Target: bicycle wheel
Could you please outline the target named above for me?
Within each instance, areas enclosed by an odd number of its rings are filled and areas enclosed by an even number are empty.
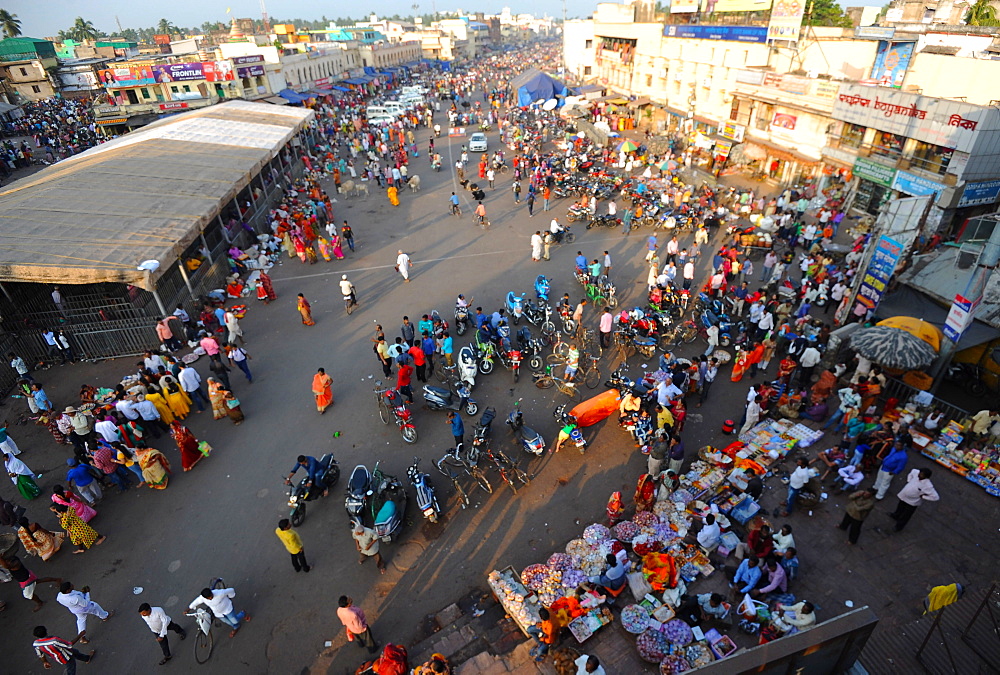
[[[552,365],[564,365],[566,362],[566,356],[563,354],[557,353],[553,353],[546,356],[546,362]]]
[[[517,487],[513,478],[509,471],[504,468],[500,468],[499,472],[501,476],[504,481],[510,488],[515,495],[517,494]]]
[[[596,388],[600,382],[601,378],[601,373],[598,367],[595,365],[588,370],[585,377],[585,384],[590,389]]]
[[[558,385],[559,391],[570,398],[571,400],[578,401],[582,398],[579,389],[573,385],[560,382]]]
[[[214,641],[211,631],[207,634],[197,630],[194,640],[194,653],[197,664],[205,664],[210,657],[214,646]]]
[[[469,474],[476,480],[480,488],[481,488],[488,493],[492,494],[493,488],[483,472],[477,467],[473,467],[472,469],[468,470]]]
[[[551,376],[545,375],[547,376],[540,377],[535,383],[536,387],[543,389],[547,389],[552,387],[555,383]]]
[[[561,342],[556,344],[553,348],[553,355],[559,355],[564,361],[569,352],[569,342]]]
[[[696,340],[698,336],[698,330],[694,326],[690,325],[685,328],[682,334],[683,342],[688,344]]]
[[[378,406],[379,416],[383,424],[388,424],[390,417],[390,412],[387,405],[384,401],[380,395],[378,398]]]
[[[455,478],[452,478],[452,482],[456,492],[456,496],[463,511],[470,503],[470,499],[465,491]]]

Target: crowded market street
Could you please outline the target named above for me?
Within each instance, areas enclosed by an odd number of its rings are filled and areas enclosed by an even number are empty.
[[[246,420],[237,425],[194,411],[184,423],[214,450],[189,473],[182,471],[169,435],[153,442],[175,465],[167,489],[105,494],[94,528],[108,540],[79,556],[64,550],[51,561],[21,556],[34,573],[88,586],[103,608],[117,613],[105,624],[92,617],[87,635],[98,655],[94,666],[81,665],[82,672],[149,672],[161,656],[136,608],[143,601],[163,608],[192,635],[195,624],[182,613],[199,591],[217,577],[236,590],[235,607],[253,616],[233,639],[217,628],[212,659],[199,667],[191,657],[191,643],[169,636],[174,658],[168,669],[214,673],[354,673],[364,656],[348,643],[336,612],[339,597],[346,594],[365,611],[377,643],[412,645],[425,638],[424,619],[486,584],[491,571],[543,562],[594,523],[607,523],[607,499],[618,490],[630,515],[637,479],[647,472],[647,458],[614,418],[584,429],[586,454],[569,447],[537,457],[524,453],[502,422],[520,399],[526,423],[540,432],[551,449],[559,429],[552,411],[567,399],[557,388],[538,389],[525,369],[517,383],[505,367],[477,377],[473,394],[481,411],[472,417],[462,412],[467,443],[485,407],[496,407],[492,438],[532,479],[514,494],[491,472],[492,495],[466,484],[472,504],[461,510],[452,487],[431,465],[455,443],[445,412],[424,407],[419,383],[414,382],[413,420],[420,437],[414,445],[405,444],[393,424],[382,425],[372,391],[385,378],[371,344],[378,324],[392,343],[405,315],[415,322],[435,308],[451,325],[459,293],[489,314],[502,307],[508,291],[532,295],[537,274],[552,279],[551,300],[568,293],[574,306],[584,295],[573,271],[578,251],[589,260],[610,255],[619,311],[647,305],[647,227],[624,236],[620,228],[575,228],[575,243],[552,246],[550,260],[532,260],[531,236],[557,216],[564,225],[569,199],[551,199],[548,211],[513,201],[511,174],[497,175],[493,189],[482,180],[490,228],[476,226],[473,202],[453,171],[473,130],[434,139],[444,168],[433,172],[425,149],[432,131],[422,124],[415,132],[420,154],[409,159],[409,181],[419,175],[419,190],[400,188],[396,207],[374,183],[366,196],[338,195],[332,176],[320,178],[320,186],[334,199],[332,221],[350,223],[357,250],[344,249],[345,258],[305,265],[283,252],[270,273],[277,299],[266,304],[249,297],[246,317],[240,321],[253,375],[252,385],[234,367],[230,377]],[[901,479],[874,509],[856,546],[839,529],[847,496],[834,495],[813,507],[778,516],[787,491],[778,476],[769,475],[759,504],[774,530],[791,523],[801,564],[792,592],[814,604],[820,622],[866,604],[880,617],[879,630],[893,630],[919,618],[930,587],[958,582],[980,589],[996,577],[998,500],[950,471],[936,470],[933,479],[940,501],[923,505],[904,531],[894,532],[890,516]],[[376,465],[408,488],[412,498],[399,539],[381,545],[385,575],[373,564],[359,565],[343,500],[349,475],[356,464]],[[725,421],[742,419],[749,385],[773,380],[782,354],[778,352],[766,374],[731,382],[732,361],[719,368],[718,380],[704,406],[691,394],[683,432],[685,472],[705,445],[723,449],[737,438],[722,432]],[[298,528],[311,571],[296,574],[273,528],[288,512],[285,478],[299,454],[318,456],[333,452],[342,474],[327,496],[309,502],[305,522]],[[28,517],[54,528],[46,494],[63,479],[68,448],[56,446],[44,426],[14,424],[26,403],[9,397],[4,412],[24,462],[38,475],[43,497],[27,503],[10,487],[0,488],[0,496],[28,507]],[[30,647],[30,628],[40,622],[69,635],[72,618],[54,601],[57,587],[39,582],[38,596],[47,604],[37,613],[6,583],[3,597],[4,672],[42,673]],[[134,370],[134,357],[96,363],[74,363],[34,372],[57,411],[77,403],[80,385],[108,386]],[[436,488],[444,515],[437,524],[422,519],[404,476],[416,455]],[[697,265],[694,292],[712,277],[713,252],[731,238],[722,226],[714,230]],[[333,404],[321,416],[314,405],[313,376],[320,367],[332,377]],[[581,388],[584,400],[600,392],[619,359],[614,349],[605,349],[597,389]],[[634,379],[659,368],[655,357],[631,356],[627,371]],[[356,288],[358,306],[347,315],[338,285],[345,273]],[[690,359],[706,352],[704,338],[677,347],[673,355]],[[694,587],[697,593],[725,592],[726,581],[719,573]],[[608,674],[657,670],[636,660],[634,664],[605,663]],[[829,432],[808,451],[810,457],[837,444],[840,435]],[[313,325],[304,325],[296,306],[299,293],[310,301]],[[586,304],[583,326],[598,331],[600,309]],[[488,154],[505,147],[495,127],[488,134]],[[406,283],[395,268],[403,251],[410,259]],[[912,452],[908,469],[930,467],[933,462]],[[475,339],[475,329],[455,339],[455,353]],[[453,192],[461,196],[461,218],[449,214]],[[776,197],[784,187],[756,184],[766,197]],[[211,375],[204,357],[193,364],[204,379]],[[694,233],[680,232],[680,245],[692,246]],[[685,182],[701,181],[703,175],[682,170]],[[792,454],[777,472],[794,470]],[[739,177],[728,177],[719,184],[740,186]],[[447,127],[443,111],[433,120]],[[471,153],[470,174],[480,153]],[[846,230],[835,241],[850,243]]]

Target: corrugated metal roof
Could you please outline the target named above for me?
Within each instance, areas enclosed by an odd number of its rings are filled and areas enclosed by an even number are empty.
[[[914,256],[910,267],[899,275],[900,282],[917,289],[947,306],[951,305],[956,294],[964,294],[974,267],[963,269],[958,267],[960,248],[955,245],[945,245],[930,253]],[[983,299],[974,317],[994,328],[1000,329],[1000,276],[992,272],[986,284]]]

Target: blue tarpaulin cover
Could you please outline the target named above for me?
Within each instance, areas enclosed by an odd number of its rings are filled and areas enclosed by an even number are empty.
[[[537,100],[545,100],[567,95],[568,89],[563,83],[537,69],[532,68],[520,74],[511,81],[511,87],[516,93],[519,106],[526,106]]]

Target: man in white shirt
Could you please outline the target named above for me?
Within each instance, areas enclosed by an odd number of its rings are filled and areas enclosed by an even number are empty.
[[[675,235],[668,242],[666,246],[666,251],[667,257],[669,261],[675,261],[679,252],[679,243]]]
[[[799,359],[800,373],[800,388],[807,388],[811,383],[812,376],[815,368],[821,359],[821,354],[817,348],[811,343],[802,353]]]
[[[760,404],[763,398],[759,395],[757,395],[747,404],[746,413],[746,420],[743,426],[740,430],[739,435],[741,436],[752,428],[760,419],[762,410]]]
[[[684,264],[683,271],[683,289],[690,290],[694,280],[695,268],[694,264],[690,260]]]
[[[201,386],[201,377],[196,370],[189,365],[182,362],[180,364],[181,369],[178,374],[178,379],[183,389],[197,406],[199,412],[205,411],[202,401],[206,404],[211,404]]]
[[[169,432],[169,427],[162,420],[159,412],[153,403],[145,399],[145,395],[138,395],[136,403],[132,406],[142,420],[142,425],[144,429],[150,430],[155,438],[160,438],[160,431]]]
[[[95,431],[101,435],[106,442],[110,443],[120,441],[121,437],[116,425],[110,418],[106,417],[95,424],[94,427]]]
[[[797,461],[797,466],[790,476],[788,486],[788,493],[785,508],[781,514],[782,518],[786,516],[793,510],[795,502],[799,493],[816,473],[814,470],[809,468],[808,460],[800,457]]]
[[[606,672],[597,657],[592,655],[582,655],[573,662],[576,667],[576,675],[606,675]]]
[[[231,598],[236,597],[234,588],[214,589],[204,588],[199,595],[189,605],[189,609],[193,610],[204,604],[213,614],[217,618],[221,620],[233,628],[229,636],[234,638],[241,625],[242,620],[249,622],[252,618],[244,612],[235,613]]]
[[[163,366],[165,369],[166,365],[162,357],[147,350],[144,354],[143,364],[145,369],[153,373],[157,373],[159,367]]]
[[[940,498],[930,479],[932,472],[929,468],[911,470],[907,477],[907,484],[897,493],[898,501],[896,509],[890,516],[896,521],[895,531],[902,531],[915,511],[923,501],[938,501]]]
[[[72,582],[66,581],[60,585],[60,592],[56,597],[57,602],[67,608],[76,617],[78,636],[82,636],[79,641],[83,643],[90,642],[85,636],[88,615],[93,614],[103,621],[107,621],[114,615],[114,611],[108,612],[95,602],[90,599],[90,589],[86,585],[81,591],[75,590]]]
[[[139,414],[135,409],[134,403],[128,398],[124,398],[115,404],[116,409],[129,420],[135,421],[139,419]]]
[[[138,610],[140,615],[154,634],[163,654],[163,658],[158,665],[164,665],[172,658],[169,647],[167,632],[172,631],[180,635],[181,639],[185,639],[187,635],[186,631],[173,621],[161,607],[152,607],[147,603],[142,603]]]
[[[705,549],[710,552],[716,548],[721,541],[721,527],[716,523],[714,514],[711,513],[705,516],[704,525],[697,535],[697,541]]]

